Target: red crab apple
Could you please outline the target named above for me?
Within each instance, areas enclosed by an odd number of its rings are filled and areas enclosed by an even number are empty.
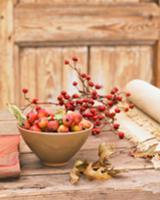
[[[60,125],[58,129],[58,132],[68,132],[69,130],[69,128],[68,127],[64,125]]]
[[[40,118],[39,122],[38,123],[38,127],[42,129],[45,129],[47,127],[48,123],[48,119],[46,118]]]
[[[75,111],[73,115],[74,117],[74,124],[79,124],[82,119],[82,115],[80,113],[76,112]]]
[[[63,125],[67,126],[71,126],[73,122],[74,118],[74,115],[71,113],[67,113],[69,114],[64,115],[62,121],[63,121]]]
[[[49,131],[53,131],[54,132],[58,130],[59,126],[59,124],[57,120],[50,120],[52,121],[48,121],[47,130]]]
[[[25,120],[23,123],[23,127],[26,129],[30,129],[31,126],[28,120]]]
[[[37,125],[34,125],[30,127],[30,130],[38,132],[42,131],[41,130]]]
[[[42,109],[41,108],[38,112],[38,118],[43,118],[48,116],[48,114],[46,110]]]
[[[91,127],[91,126],[90,122],[84,119],[82,119],[82,120],[79,124],[83,129],[87,129]]]
[[[70,127],[71,131],[76,132],[77,131],[81,131],[82,130],[82,126],[78,125],[73,125],[72,127],[71,125],[71,129]]]
[[[38,119],[38,115],[35,113],[31,111],[32,112],[30,112],[27,114],[28,122],[32,124],[34,123],[34,121]]]

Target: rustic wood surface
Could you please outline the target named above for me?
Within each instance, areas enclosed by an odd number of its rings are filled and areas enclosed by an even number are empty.
[[[113,133],[103,133],[102,135],[97,137],[91,136],[89,138],[82,148],[65,167],[51,168],[43,166],[39,160],[26,146],[22,141],[21,144],[21,152],[20,156],[21,164],[21,175],[19,179],[10,179],[0,182],[0,199],[5,200],[29,200],[33,199],[38,200],[44,199],[47,200],[56,199],[54,200],[64,199],[71,200],[76,198],[81,200],[84,199],[89,200],[118,199],[122,198],[126,200],[130,198],[134,198],[134,200],[160,200],[160,171],[154,170],[152,164],[142,159],[135,159],[129,156],[128,153],[132,144],[125,140],[119,140]],[[97,159],[97,147],[101,142],[105,142],[108,144],[114,144],[117,150],[112,159],[114,166],[119,169],[125,169],[126,171],[122,173],[119,177],[111,179],[107,181],[89,181],[83,178],[79,181],[78,185],[71,185],[69,182],[69,172],[75,160],[79,158],[82,159],[87,159],[91,161]],[[4,122],[12,125],[11,133],[17,133],[16,123],[11,115],[5,111],[0,113],[0,125],[1,123],[0,134],[6,130],[6,126]]]

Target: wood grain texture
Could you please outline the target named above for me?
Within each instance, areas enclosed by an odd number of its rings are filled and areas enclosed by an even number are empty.
[[[7,103],[12,102],[13,102],[14,98],[14,80],[13,73],[14,75],[13,66],[13,7],[12,0],[1,0],[0,5],[0,108],[5,107]]]
[[[87,72],[88,68],[87,63],[88,65],[88,52],[87,47],[78,47],[72,48],[72,47],[70,48],[63,48],[62,51],[62,63],[64,63],[64,60],[70,60],[70,61],[73,65],[71,58],[74,56],[78,57],[79,61],[78,67],[84,72]],[[68,92],[69,94],[73,94],[73,93],[77,92],[77,90],[72,84],[73,81],[75,81],[79,82],[77,76],[76,72],[68,66],[67,66],[63,64],[62,81],[62,88]]]
[[[64,9],[61,7],[56,7],[48,5],[38,5],[40,6],[32,5],[18,6],[15,10],[15,34],[16,42],[23,44],[28,42],[32,43],[39,42],[56,42],[63,41],[64,43],[70,41],[70,42],[79,41],[83,42],[88,41],[100,41],[104,43],[104,41],[134,41],[155,41],[159,36],[160,25],[159,14],[159,9],[156,4],[152,4],[144,3],[146,4],[132,5],[127,5],[125,6],[121,5],[113,6],[115,5],[105,6],[86,6],[74,7],[70,6]],[[43,14],[43,18],[39,19]]]
[[[21,49],[20,54],[20,67],[19,72],[20,72],[19,76],[19,80],[17,80],[20,84],[20,89],[19,93],[20,103],[21,106],[26,104],[27,103],[24,99],[23,95],[21,91],[22,88],[28,88],[29,90],[29,95],[31,98],[35,98],[37,94],[36,93],[36,58],[36,53],[34,48],[23,48],[25,49]]]
[[[36,78],[35,83],[36,81],[37,97],[39,98],[46,101],[46,100],[55,101],[58,95],[62,88],[62,65],[61,52],[61,48],[38,48],[36,51],[36,61],[37,59],[36,68]]]
[[[104,86],[102,93],[106,93],[106,91],[108,91],[114,86],[119,86],[120,88],[124,88],[125,86],[130,80],[135,79],[140,79],[145,80],[149,82],[152,82],[152,78],[153,56],[153,52],[152,47],[139,47],[141,46],[135,47],[122,47],[118,46],[120,47],[91,47],[90,58],[90,72],[94,79],[96,81]]]
[[[112,3],[132,3],[149,2],[156,2],[157,4],[157,0],[87,0],[89,1],[83,0],[75,0],[77,1],[73,0],[44,0],[46,1],[42,0],[20,0],[20,3],[24,3],[27,4],[31,3],[38,4],[44,4],[61,5],[78,5],[76,6],[83,5],[104,5]]]
[[[154,48],[155,52],[155,58],[154,62],[155,64],[154,69],[155,83],[156,86],[160,87],[160,40],[158,40],[155,46],[155,50]]]

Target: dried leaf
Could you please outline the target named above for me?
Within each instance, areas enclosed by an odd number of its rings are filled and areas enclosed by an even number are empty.
[[[89,164],[85,161],[77,160],[75,163],[73,168],[70,173],[70,181],[72,184],[76,184],[79,180],[80,178],[80,174],[83,173],[88,165]]]
[[[108,173],[108,172],[105,167],[101,167],[96,170],[93,169],[92,164],[91,162],[87,167],[85,171],[84,172],[84,173],[87,177],[88,178],[92,180],[92,179],[101,180],[107,180],[111,178],[111,177]]]
[[[135,150],[131,152],[131,156],[135,157],[136,158],[141,158],[150,159],[154,157],[157,152],[156,153],[156,148],[158,144],[155,144],[151,145],[148,147],[149,148],[143,151],[140,151],[136,149],[133,149]]]
[[[100,144],[98,149],[99,163],[102,165],[106,164],[105,163],[114,152],[113,147],[109,146],[108,147],[105,143],[101,143],[103,144]]]

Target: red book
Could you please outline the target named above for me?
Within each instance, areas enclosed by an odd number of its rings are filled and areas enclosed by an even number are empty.
[[[0,178],[3,178],[16,177],[20,175],[20,171],[19,156],[19,148],[20,136],[18,135],[1,135],[0,138]]]

